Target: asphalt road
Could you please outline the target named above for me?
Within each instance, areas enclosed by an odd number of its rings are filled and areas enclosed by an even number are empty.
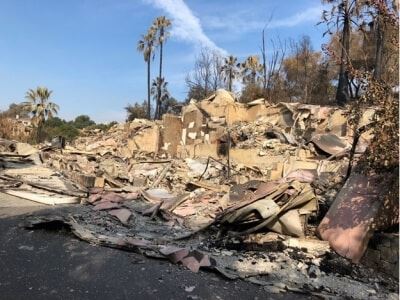
[[[279,299],[305,298],[297,294],[267,294],[262,287],[241,280],[231,281],[223,278],[217,274],[201,271],[197,274],[163,260],[148,259],[138,254],[123,251],[104,247],[94,246],[79,240],[66,231],[62,233],[43,230],[28,230],[19,226],[26,214],[49,208],[39,205],[30,203],[0,194],[0,299],[142,299]]]

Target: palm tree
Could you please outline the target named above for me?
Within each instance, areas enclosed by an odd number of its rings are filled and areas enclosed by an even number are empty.
[[[36,90],[31,89],[27,92],[25,97],[28,101],[23,103],[27,110],[31,113],[32,117],[32,122],[37,128],[37,142],[40,142],[42,138],[42,128],[44,123],[47,119],[51,118],[58,113],[59,106],[53,102],[50,101],[50,99],[52,92],[45,87],[37,87]]]
[[[262,66],[259,61],[259,57],[256,55],[252,55],[248,57],[247,57],[245,61],[242,63],[237,65],[238,67],[240,66],[242,70],[243,77],[243,81],[246,82],[253,84],[256,84],[257,80],[258,73],[262,70]]]
[[[222,72],[224,77],[224,80],[228,82],[228,89],[231,93],[232,89],[232,85],[233,81],[237,76],[239,72],[237,64],[237,58],[231,55],[224,59],[224,64],[221,69]]]
[[[164,78],[157,77],[157,78],[153,80],[151,91],[152,96],[153,94],[154,100],[160,99],[158,107],[159,113],[161,112],[161,106],[163,102],[168,100],[170,96],[169,92],[167,88],[168,82],[166,82]]]
[[[155,33],[154,27],[150,27],[146,35],[142,35],[141,39],[138,42],[137,46],[137,50],[142,53],[143,53],[144,60],[147,64],[147,118],[150,119],[151,117],[150,106],[150,68],[151,60],[154,59],[155,39]]]
[[[171,25],[171,21],[167,18],[164,16],[160,16],[155,19],[153,23],[153,28],[155,29],[157,37],[157,44],[160,48],[159,74],[158,78],[163,78],[162,75],[162,70],[163,50],[163,46],[169,36],[168,29]],[[161,95],[162,91],[161,90],[161,86],[159,86],[159,90],[157,91],[156,106],[156,118],[160,118],[160,111]]]

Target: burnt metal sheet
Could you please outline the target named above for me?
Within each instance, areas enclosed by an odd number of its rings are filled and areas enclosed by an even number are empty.
[[[337,136],[334,134],[317,134],[312,137],[311,142],[315,144],[318,148],[327,153],[331,155],[333,155],[341,152],[348,148],[348,145]]]
[[[304,236],[305,215],[317,210],[317,204],[314,192],[309,184],[292,181],[290,184],[285,182],[280,183],[274,182],[262,183],[251,181],[246,184],[233,187],[235,190],[248,191],[258,185],[257,189],[254,193],[244,194],[243,199],[221,213],[217,219],[221,224],[230,225],[234,224],[248,227],[249,223],[256,223],[256,225],[239,233],[244,234],[253,232],[263,228],[267,228],[276,232],[290,235],[300,237]]]

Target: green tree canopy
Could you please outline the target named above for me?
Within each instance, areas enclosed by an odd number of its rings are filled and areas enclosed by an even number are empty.
[[[20,104],[12,103],[11,102],[8,109],[2,112],[1,113],[2,116],[10,118],[16,118],[17,116],[20,118],[29,118],[29,113],[30,113],[26,108],[24,104],[18,103]]]
[[[142,101],[144,102],[142,104],[136,103],[134,105],[128,104],[125,108],[125,109],[127,113],[127,121],[132,121],[137,118],[140,119],[147,118],[148,115],[147,114],[148,111],[151,111],[151,106],[149,110],[146,101]]]
[[[89,116],[85,115],[79,115],[81,116],[77,116],[73,122],[74,126],[79,129],[82,129],[86,127],[91,126],[97,124],[92,120],[91,120]]]

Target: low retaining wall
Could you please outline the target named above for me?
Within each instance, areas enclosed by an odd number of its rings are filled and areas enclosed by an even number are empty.
[[[370,241],[367,249],[361,263],[376,270],[394,277],[398,279],[399,277],[399,235],[391,233],[377,233],[372,237]]]

